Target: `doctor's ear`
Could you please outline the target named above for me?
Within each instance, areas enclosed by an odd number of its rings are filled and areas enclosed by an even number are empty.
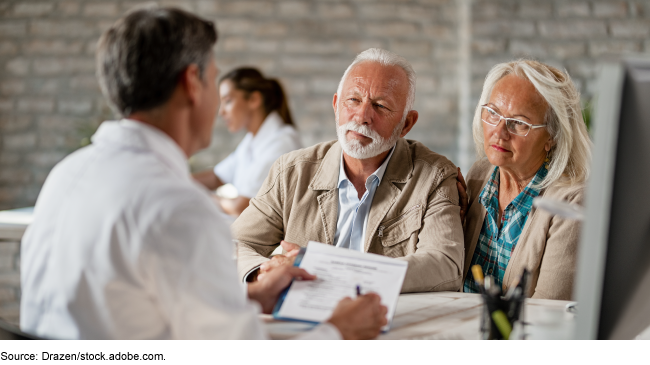
[[[190,64],[181,74],[179,85],[185,90],[189,99],[192,104],[196,104],[200,98],[200,95],[204,87],[204,85],[201,79],[199,69],[196,64]]]

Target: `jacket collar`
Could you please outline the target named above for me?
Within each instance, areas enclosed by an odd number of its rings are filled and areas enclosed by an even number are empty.
[[[406,183],[411,178],[413,171],[413,159],[407,141],[403,138],[399,138],[396,144],[394,154],[388,165],[384,176],[384,180],[396,183]]]
[[[340,164],[340,157],[342,152],[342,148],[337,140],[329,149],[325,155],[315,175],[310,184],[310,188],[313,190],[332,190],[337,188],[339,175],[338,172]]]
[[[311,190],[332,190],[338,188],[339,173],[342,149],[340,144],[337,140],[328,151],[322,161],[318,170],[310,184]],[[392,153],[393,154],[389,161],[383,176],[382,181],[386,181],[394,183],[405,183],[412,176],[413,164],[411,153],[408,147],[408,144],[404,138],[399,138]]]

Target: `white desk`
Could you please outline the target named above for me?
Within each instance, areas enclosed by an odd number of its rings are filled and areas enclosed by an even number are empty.
[[[473,294],[453,292],[440,292],[436,293],[426,293],[404,294],[400,295],[391,329],[388,333],[378,336],[381,340],[417,339],[480,339],[479,327],[482,310],[482,300],[478,294]],[[565,308],[569,301],[564,301],[533,299],[527,299],[524,311],[525,321],[532,324],[526,331],[533,338],[545,338],[568,339],[571,334],[571,328],[575,322],[572,314],[566,313]],[[303,331],[308,330],[312,326],[305,323],[277,321],[268,316],[264,316],[268,333],[274,339],[288,339]],[[555,325],[549,327],[545,323],[555,321]]]
[[[15,240],[20,241],[26,229],[32,221],[33,217],[33,207],[23,208],[10,210],[0,211],[0,240]]]
[[[0,211],[0,294],[0,317],[12,324],[17,325],[19,321],[20,295],[20,242],[23,235],[33,218],[33,207],[19,209]]]

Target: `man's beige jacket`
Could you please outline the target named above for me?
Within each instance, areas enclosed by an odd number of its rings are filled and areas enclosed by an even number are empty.
[[[409,265],[401,292],[456,291],[460,289],[463,270],[463,235],[459,212],[456,182],[457,169],[447,158],[433,152],[420,143],[400,138],[372,201],[364,244],[364,251],[405,260]],[[264,262],[282,240],[305,246],[311,240],[333,245],[338,217],[338,180],[342,149],[337,141],[330,141],[283,155],[275,162],[258,194],[232,226],[233,234],[238,242],[238,259],[239,273],[242,278],[252,269]]]
[[[530,212],[506,269],[502,286],[505,291],[517,282],[525,267],[531,272],[531,279],[527,296],[533,298],[571,300],[576,267],[577,249],[581,224],[577,221],[558,217],[533,207]],[[494,166],[485,158],[476,162],[469,171],[466,178],[469,198],[469,206],[465,224],[465,263],[464,278],[468,273],[470,264],[476,247],[486,214],[486,209],[478,200],[479,194],[492,174]],[[540,192],[539,196],[582,205],[584,185],[570,185],[564,178]]]

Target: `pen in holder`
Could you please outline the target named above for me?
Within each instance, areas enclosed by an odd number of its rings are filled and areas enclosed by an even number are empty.
[[[513,284],[505,295],[502,294],[501,286],[497,284],[493,277],[489,276],[483,278],[482,270],[479,265],[472,266],[472,271],[476,283],[483,299],[483,307],[480,328],[483,339],[510,339],[514,327],[523,324],[523,311],[529,273],[525,268],[518,282],[513,283]]]

